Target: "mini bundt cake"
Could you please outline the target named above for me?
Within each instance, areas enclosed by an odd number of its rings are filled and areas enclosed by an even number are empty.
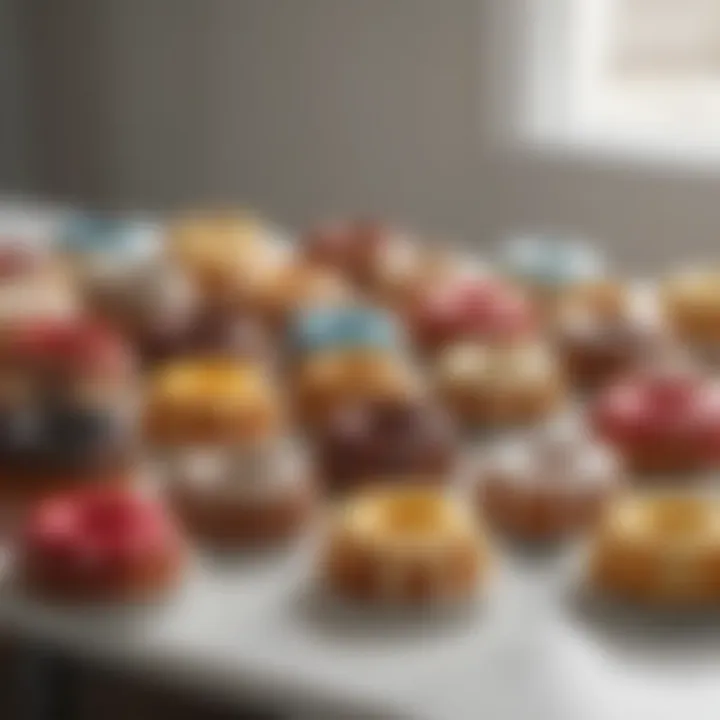
[[[508,276],[521,283],[544,308],[552,314],[556,302],[565,293],[587,284],[596,282],[604,277],[606,269],[603,255],[590,243],[569,237],[556,237],[544,235],[529,235],[515,238],[505,243],[502,249],[500,262]]]
[[[270,329],[284,331],[292,317],[300,310],[307,308],[337,308],[349,303],[352,297],[351,288],[340,275],[330,269],[290,257],[287,261],[280,263],[257,275],[249,286],[245,306],[248,312],[255,314],[265,322]]]
[[[60,263],[40,248],[5,238],[0,240],[0,338],[15,324],[31,320],[67,318],[77,315],[81,307],[81,300],[72,283],[70,275]]]
[[[663,328],[651,297],[647,293],[635,292],[630,288],[609,283],[587,287],[583,292],[569,294],[559,308],[555,338],[570,382],[582,388],[595,389],[602,386],[611,380],[634,369],[659,349],[663,341]]]
[[[245,362],[226,359],[198,358],[175,361],[158,369],[151,380],[145,407],[144,428],[147,439],[155,445],[175,447],[182,446],[242,443],[265,437],[276,430],[281,418],[279,399],[268,374],[262,366],[255,362]]]
[[[716,383],[686,369],[660,369],[649,368],[617,381],[606,389],[598,398],[592,410],[593,421],[600,435],[616,448],[630,469],[638,473],[682,473],[708,469],[716,464],[720,450],[720,392]]]
[[[188,273],[176,263],[164,258],[157,258],[143,263],[108,263],[100,269],[86,282],[84,290],[88,310],[118,327],[133,338],[160,326],[175,327],[184,326],[200,305],[200,294]]]
[[[420,489],[409,485],[367,490],[340,507],[332,517],[321,560],[321,573],[324,584],[333,594],[347,600],[375,605],[417,605],[462,603],[473,597],[486,577],[489,561],[485,537],[472,514],[465,506],[441,491],[424,488]]]
[[[405,317],[427,292],[430,287],[462,277],[455,264],[456,257],[441,247],[432,247],[409,241],[399,242],[390,248],[376,270],[370,296],[377,303]]]
[[[34,320],[16,324],[9,336],[3,354],[6,367],[31,377],[33,383],[49,391],[82,393],[92,391],[96,397],[101,389],[107,394],[117,391],[123,394],[135,375],[136,365],[133,352],[121,336],[105,325],[85,318],[71,318]]]
[[[249,213],[227,212],[199,212],[179,218],[171,227],[169,233],[170,254],[191,274],[209,303],[234,301],[241,304],[246,301],[248,290],[256,281],[257,277],[269,272],[274,266],[285,261],[287,250],[275,231],[262,219]]]
[[[358,286],[366,290],[373,290],[380,276],[391,263],[396,265],[408,262],[410,256],[415,250],[415,244],[409,235],[380,221],[369,219],[358,219],[325,223],[309,231],[303,241],[303,251],[305,256],[311,263],[323,265],[336,269]]]
[[[71,276],[81,297],[91,308],[112,290],[117,279],[161,258],[164,252],[163,236],[164,232],[162,225],[150,219],[132,216],[97,213],[76,213],[67,220],[57,240],[58,256]]]
[[[653,496],[638,495],[621,498],[609,507],[595,538],[591,553],[589,579],[596,592],[614,599],[648,606],[678,609],[705,606],[716,607],[720,599],[720,507],[716,498],[703,498],[698,496],[661,494]]]
[[[506,342],[531,337],[536,328],[534,312],[524,295],[507,283],[491,278],[469,278],[430,286],[408,312],[408,326],[417,346],[421,351],[433,355],[439,353],[449,345],[465,341],[488,342]]]
[[[163,229],[160,224],[149,218],[105,213],[86,213],[72,214],[62,228],[57,240],[57,248],[61,254],[69,258],[72,265],[79,266],[82,275],[85,269],[92,269],[92,265],[131,260],[151,259],[162,251],[163,237]]]
[[[185,546],[174,523],[160,505],[129,490],[109,488],[97,488],[48,497],[41,501],[29,514],[20,544],[18,561],[19,579],[30,593],[48,601],[88,603],[92,602],[115,603],[153,600],[165,595],[179,583],[186,557]]]
[[[509,535],[523,540],[540,541],[560,539],[584,529],[597,519],[603,507],[623,479],[619,461],[609,448],[593,440],[580,427],[562,423],[539,428],[528,437],[507,440],[495,448],[481,461],[477,489],[479,504],[488,521]]]
[[[419,396],[423,389],[421,376],[407,358],[400,355],[363,350],[347,350],[319,353],[303,362],[297,371],[293,391],[293,405],[297,420],[308,430],[317,430],[326,425],[335,411],[339,408],[354,402],[372,399],[379,400],[406,399]]]
[[[291,539],[301,531],[313,511],[315,497],[314,484],[309,470],[296,451],[276,439],[255,444],[234,446],[228,450],[189,452],[175,458],[167,469],[167,488],[170,501],[191,533],[200,540],[217,545],[237,547],[274,544]]]
[[[711,360],[716,360],[720,343],[720,270],[713,268],[697,268],[681,272],[665,281],[660,290],[661,302],[666,316],[673,331],[678,338]]]
[[[28,323],[17,327],[8,340],[0,385],[0,456],[2,463],[2,493],[32,494],[46,489],[123,477],[134,458],[137,450],[133,431],[135,404],[134,364],[130,352],[121,339],[103,327],[77,320]]]
[[[556,411],[566,397],[564,382],[560,366],[553,352],[544,345],[534,341],[502,344],[463,343],[449,347],[438,357],[434,377],[438,394],[459,423],[466,427],[497,426],[531,423],[549,416]]]
[[[434,404],[425,400],[374,400],[370,399],[338,408],[315,440],[315,449],[319,478],[332,493],[352,490],[363,484],[376,482],[380,478],[385,482],[403,481],[410,477],[416,482],[443,483],[452,478],[459,450],[452,422],[446,413]]]
[[[174,263],[165,260],[136,268],[128,274],[118,273],[113,283],[106,283],[101,297],[96,297],[93,308],[119,328],[134,341],[141,359],[148,365],[154,366],[177,357],[216,356],[242,359],[271,360],[273,353],[270,335],[261,321],[253,315],[239,310],[232,302],[208,304],[203,302],[197,288],[188,274]]]

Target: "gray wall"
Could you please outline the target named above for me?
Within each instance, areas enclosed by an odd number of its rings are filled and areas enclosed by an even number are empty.
[[[0,0],[0,189],[10,189],[20,191],[28,189],[31,179],[25,93],[26,87],[26,76],[23,26],[21,17],[19,0]]]
[[[475,107],[479,74],[476,58],[478,26],[476,0],[55,0],[54,4],[37,2],[27,16],[34,42],[33,93],[41,127],[37,161],[43,188],[104,202],[164,207],[207,200],[238,200],[256,204],[296,223],[336,208],[384,210],[424,225],[474,235],[481,232],[483,195],[473,184],[478,137]]]
[[[0,186],[83,199],[100,204],[162,208],[213,201],[248,202],[296,225],[331,210],[385,211],[425,228],[476,242],[492,239],[507,229],[526,227],[576,229],[607,241],[621,260],[631,265],[664,264],[683,255],[714,254],[720,225],[720,177],[715,169],[705,175],[685,174],[652,165],[597,164],[574,158],[511,156],[490,150],[483,143],[497,100],[508,83],[492,64],[503,41],[492,14],[512,0],[279,0],[0,0],[0,96],[4,99],[0,133]]]

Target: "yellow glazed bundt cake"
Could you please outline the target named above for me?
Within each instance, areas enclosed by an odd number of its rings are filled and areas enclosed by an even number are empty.
[[[420,376],[407,359],[398,354],[360,350],[327,351],[310,357],[297,370],[294,401],[296,416],[309,428],[321,427],[338,408],[355,401],[405,399],[417,397],[421,391],[422,385]]]
[[[265,437],[277,428],[281,417],[279,401],[269,378],[262,367],[254,362],[208,359],[177,360],[160,369],[151,381],[145,409],[145,434],[149,441],[158,445],[174,445],[213,444],[241,442]]]
[[[377,488],[365,491],[340,507],[332,517],[321,568],[325,584],[335,594],[350,600],[382,604],[388,603],[415,604],[462,601],[472,597],[485,577],[488,565],[488,551],[485,539],[470,510],[442,491],[403,484],[399,486]]]
[[[610,596],[647,605],[672,606],[716,605],[720,600],[720,503],[716,497],[711,499],[687,495],[658,495],[623,498],[610,507],[596,537],[591,558],[591,581],[596,589]]]

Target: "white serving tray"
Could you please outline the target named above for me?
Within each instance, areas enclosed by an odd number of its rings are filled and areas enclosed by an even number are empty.
[[[720,621],[716,618],[649,617],[584,599],[574,555],[505,553],[484,599],[457,614],[406,615],[398,611],[380,616],[327,601],[308,580],[311,568],[307,548],[253,559],[197,559],[183,589],[165,605],[132,609],[83,610],[54,608],[26,599],[8,582],[0,597],[0,625],[13,628],[20,636],[45,641],[80,659],[104,659],[120,669],[162,676],[165,681],[247,704],[251,702],[298,717],[321,719],[410,717],[443,720],[678,720],[716,720],[720,715]]]

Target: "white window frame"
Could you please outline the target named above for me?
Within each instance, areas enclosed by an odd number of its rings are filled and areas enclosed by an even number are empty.
[[[574,112],[568,103],[573,94],[579,98],[579,109],[590,105],[580,97],[598,72],[601,60],[600,33],[592,31],[606,21],[602,0],[482,0],[482,24],[488,32],[483,35],[481,66],[484,70],[482,115],[487,146],[494,150],[604,166],[617,164],[638,169],[676,170],[720,177],[720,144],[697,143],[692,133],[683,141],[649,133],[612,132],[602,128],[593,128],[588,118]],[[577,42],[586,42],[585,52],[579,54],[572,45]],[[576,32],[578,27],[585,28],[581,36]],[[582,65],[572,62],[583,57]]]

